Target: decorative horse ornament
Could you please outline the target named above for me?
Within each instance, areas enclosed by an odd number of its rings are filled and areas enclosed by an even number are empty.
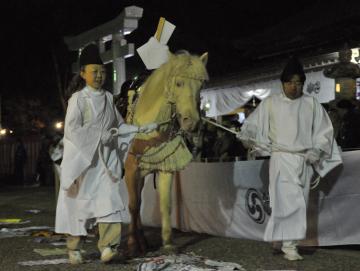
[[[129,255],[135,256],[139,251],[146,252],[146,241],[144,237],[140,216],[141,196],[141,191],[144,185],[144,178],[148,173],[158,172],[160,208],[162,223],[162,237],[164,250],[172,250],[170,212],[171,214],[171,190],[173,174],[182,169],[191,161],[192,156],[185,144],[182,136],[184,132],[189,132],[195,129],[200,119],[199,113],[200,91],[204,81],[208,80],[208,74],[206,70],[207,52],[200,57],[187,54],[170,55],[169,60],[156,70],[150,76],[140,88],[140,92],[127,115],[127,122],[139,126],[154,122],[159,124],[159,129],[149,134],[137,134],[131,144],[125,164],[125,176],[129,197],[129,208],[131,219],[128,232],[128,243]]]

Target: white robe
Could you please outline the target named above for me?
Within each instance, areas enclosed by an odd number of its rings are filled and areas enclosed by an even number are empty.
[[[331,122],[326,112],[315,98],[305,94],[297,99],[291,100],[281,93],[269,97],[260,103],[256,110],[247,118],[241,129],[241,137],[254,139],[256,144],[271,155],[269,170],[269,186],[270,204],[272,208],[272,213],[267,225],[264,236],[264,241],[299,240],[304,239],[306,234],[306,210],[309,192],[310,182],[315,169],[322,177],[333,168],[341,163],[341,158],[338,151],[336,143],[333,138],[333,130]],[[304,155],[309,149],[317,149],[321,151],[321,162],[313,166],[306,163]]]
[[[118,128],[124,121],[114,106],[112,94],[105,91],[92,91],[88,86],[73,94],[69,101],[65,120],[64,143],[64,154],[61,166],[61,185],[56,212],[55,232],[76,235],[87,235],[86,228],[89,219],[96,218],[98,222],[121,222],[126,210],[120,194],[122,164],[124,160],[125,152],[121,153],[120,144],[124,143],[121,139],[112,141],[110,145],[103,145],[100,140],[102,132],[114,127]],[[116,181],[112,180],[99,159],[98,147],[101,148],[104,161],[108,169],[119,177]]]

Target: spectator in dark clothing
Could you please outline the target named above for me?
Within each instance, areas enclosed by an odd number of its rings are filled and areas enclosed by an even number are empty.
[[[213,155],[220,161],[229,161],[234,160],[236,155],[234,151],[236,151],[234,147],[237,141],[235,135],[232,134],[218,127],[217,132],[217,139],[213,147]]]
[[[344,149],[359,148],[360,146],[360,129],[359,125],[360,121],[360,111],[358,107],[353,103],[349,100],[342,100],[336,105],[341,109],[345,110],[345,112],[340,123],[338,134],[336,139],[340,146]]]
[[[217,136],[216,127],[210,124],[206,123],[203,127],[202,140],[202,150],[201,157],[204,158],[210,158],[214,157],[213,151],[213,147],[216,141]]]
[[[14,161],[14,172],[15,184],[22,185],[24,184],[24,171],[27,158],[27,153],[23,142],[20,138],[18,139],[17,139],[15,152]]]
[[[54,179],[53,162],[51,159],[49,152],[50,147],[52,143],[52,140],[47,135],[43,140],[39,154],[37,161],[37,167],[36,165],[37,173],[37,180],[40,184],[42,186],[53,186],[54,184]]]

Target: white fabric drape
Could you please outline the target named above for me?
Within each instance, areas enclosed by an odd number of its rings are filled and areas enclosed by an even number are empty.
[[[229,113],[244,105],[253,97],[255,97],[261,100],[272,94],[281,93],[282,87],[280,80],[268,80],[260,82],[232,87],[221,87],[205,89],[201,92],[201,108],[203,108],[207,102],[210,106],[210,107],[206,114],[209,117],[221,116]],[[304,87],[304,93],[306,93],[317,98],[320,103],[327,103],[335,98],[335,80],[324,76],[322,71],[318,71],[314,72],[310,72],[306,73],[306,79]]]

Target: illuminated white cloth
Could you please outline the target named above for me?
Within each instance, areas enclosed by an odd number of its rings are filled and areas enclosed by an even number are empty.
[[[273,94],[281,93],[282,86],[280,80],[267,80],[254,83],[244,84],[239,84],[238,86],[226,87],[217,87],[201,90],[201,108],[205,107],[205,103],[209,103],[210,107],[206,114],[209,117],[213,117],[227,114],[241,107],[254,97],[262,100]],[[335,98],[335,80],[324,76],[322,71],[306,72],[306,79],[304,87],[304,93],[314,96],[321,103],[327,103]]]
[[[272,80],[265,84],[261,83],[252,84],[241,86],[232,87],[223,89],[219,88],[211,89],[206,89],[200,92],[201,98],[201,108],[205,108],[204,107],[207,102],[209,104],[209,108],[206,112],[206,117],[213,117],[227,114],[241,107],[251,100],[252,96],[262,100],[267,97],[272,93],[281,88],[281,83],[277,80]]]
[[[313,174],[313,169],[311,165],[307,164],[303,155],[307,150],[316,149],[321,150],[322,162],[320,166],[328,171],[332,168],[322,166],[326,163],[325,158],[330,158],[333,153],[333,130],[331,122],[326,112],[315,98],[304,94],[300,98],[292,100],[281,94],[273,95],[264,100],[246,120],[241,130],[241,134],[246,138],[250,137],[258,144],[280,146],[284,151],[277,150],[274,152],[269,148],[271,154],[269,174],[269,191],[272,214],[267,225],[264,237],[264,241],[289,240],[300,240],[305,238],[306,230],[306,209],[311,178]],[[334,166],[341,163],[341,158],[337,157],[338,163],[330,165]]]
[[[268,213],[264,209],[261,199],[253,197],[257,192],[259,196],[268,189],[268,172],[269,160],[254,160],[248,161],[201,163],[190,163],[187,168],[180,172],[181,196],[180,208],[176,190],[177,186],[173,184],[172,199],[172,226],[181,230],[209,234],[215,236],[220,236],[243,239],[263,240],[265,227],[269,218]],[[360,168],[360,151],[342,152],[343,165],[336,168],[321,181],[318,187],[310,192],[308,211],[308,233],[306,242],[301,241],[301,245],[319,246],[360,245],[360,217],[356,207],[360,205],[360,188],[359,184]],[[141,215],[143,224],[149,226],[161,226],[158,191],[153,188],[153,175],[148,175],[143,192],[143,201]]]

